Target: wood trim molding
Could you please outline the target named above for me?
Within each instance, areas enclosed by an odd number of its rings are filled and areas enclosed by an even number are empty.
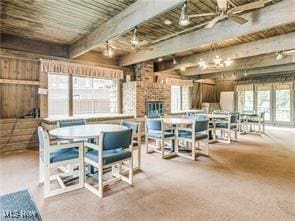
[[[21,80],[5,79],[0,79],[0,84],[10,84],[25,85],[32,85],[39,86],[40,84],[40,82],[39,81],[35,81]]]

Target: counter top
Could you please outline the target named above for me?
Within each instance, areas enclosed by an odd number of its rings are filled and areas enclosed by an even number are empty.
[[[64,120],[64,121],[69,120],[84,119],[89,122],[99,120],[106,120],[121,119],[125,119],[134,118],[134,115],[122,114],[99,114],[95,115],[84,115],[68,117],[60,117],[44,118],[42,121],[42,122],[50,124],[56,124],[57,121]]]

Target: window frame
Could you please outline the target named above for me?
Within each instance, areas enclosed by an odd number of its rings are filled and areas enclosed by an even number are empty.
[[[171,90],[170,106],[171,104],[171,113],[175,113],[187,110],[191,109],[190,108],[190,103],[191,105],[190,98],[190,94],[189,87],[176,85],[171,85],[170,92]],[[179,87],[179,94],[178,96],[180,100],[179,101],[180,105],[180,109],[179,110],[175,110],[173,107],[173,101],[172,88],[175,87]],[[185,97],[184,96],[184,90],[188,90],[187,93],[187,101],[184,101]],[[187,106],[187,108],[184,107]]]
[[[55,115],[50,116],[49,109],[49,95],[47,98],[48,106],[48,110],[47,115],[50,119],[51,116],[52,118],[57,117],[72,117],[85,115],[90,116],[95,116],[101,114],[117,114],[122,113],[121,107],[120,103],[121,103],[120,98],[122,91],[121,93],[120,79],[116,79],[100,78],[88,76],[79,76],[63,73],[61,73],[49,72],[47,78],[48,80],[50,75],[57,75],[68,76],[68,114],[67,116],[63,116]],[[108,80],[113,81],[113,82],[116,86],[116,101],[114,106],[115,111],[106,113],[100,113],[80,114],[74,114],[74,96],[73,98],[74,87],[76,84],[76,82],[74,82],[74,77],[93,78],[92,84],[94,85],[94,79],[101,80]],[[49,84],[48,85],[48,94],[50,93]],[[77,83],[78,85],[79,87],[79,83]],[[110,99],[112,99],[111,96]]]

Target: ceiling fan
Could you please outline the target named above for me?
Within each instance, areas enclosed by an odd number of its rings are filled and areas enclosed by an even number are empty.
[[[145,41],[139,41],[138,35],[137,33],[138,29],[136,26],[133,31],[132,36],[130,42],[131,46],[131,50],[134,52],[136,52],[140,50],[150,50],[150,51],[154,49],[151,47],[145,47],[142,45],[147,45],[148,43],[148,42],[144,40]]]
[[[243,24],[247,22],[248,22],[248,20],[242,17],[237,15],[238,14],[245,11],[256,9],[264,7],[267,0],[260,0],[246,4],[240,6],[236,6],[229,0],[216,0],[217,2],[217,12],[213,13],[206,13],[190,15],[187,14],[187,2],[183,5],[181,13],[179,20],[179,25],[185,26],[189,24],[191,18],[194,18],[208,16],[217,16],[211,20],[205,27],[207,29],[212,27],[218,22],[226,18],[227,18],[239,24]],[[231,9],[229,5],[233,6]]]
[[[276,53],[276,60],[280,60],[287,56],[295,56],[295,49],[287,51],[280,51]]]

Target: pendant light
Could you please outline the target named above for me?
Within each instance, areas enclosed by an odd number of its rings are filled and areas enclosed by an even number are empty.
[[[105,45],[105,48],[103,52],[103,55],[108,57],[112,57],[113,53],[113,50],[111,46],[108,41],[107,41]]]
[[[135,46],[139,44],[138,36],[137,35],[137,27],[134,28],[136,29],[134,29],[132,37],[130,43],[131,41],[131,44]]]
[[[181,10],[181,12],[179,20],[179,25],[184,26],[186,26],[190,24],[189,17],[187,13],[187,2],[185,2]]]

